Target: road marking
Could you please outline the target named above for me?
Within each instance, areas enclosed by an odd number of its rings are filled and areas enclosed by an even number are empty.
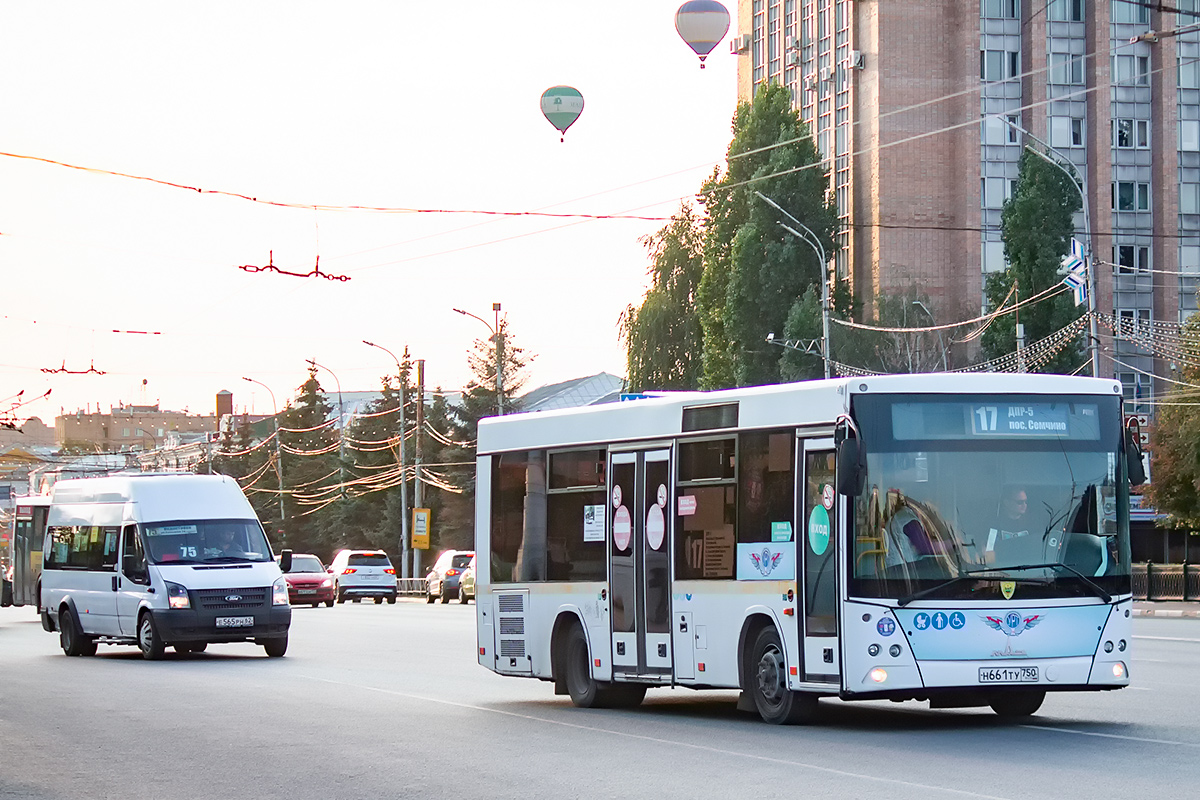
[[[1032,729],[1087,736],[1117,739],[1147,743],[1172,745],[1195,748],[1200,748],[1200,743],[1192,743],[1141,737],[1085,731],[1056,727],[1033,725],[1021,725],[1020,727]]]
[[[1190,638],[1174,637],[1148,636],[1136,635],[1131,638],[1144,640],[1165,641],[1200,643],[1200,639]]]
[[[1008,800],[1003,797],[964,790],[846,771],[805,762],[707,746],[688,742],[648,736],[587,725],[553,720],[531,715],[480,706],[353,683],[307,676],[303,676],[310,680],[375,692],[398,697],[488,713],[568,728],[663,745],[673,745],[681,748],[746,759],[808,769],[829,774],[879,783],[894,785],[986,800]]]

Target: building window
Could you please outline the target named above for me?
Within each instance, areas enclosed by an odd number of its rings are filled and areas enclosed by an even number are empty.
[[[1184,89],[1195,89],[1200,88],[1200,58],[1193,56],[1185,57],[1181,51],[1179,58],[1178,75],[1178,87]]]
[[[1084,120],[1080,118],[1056,117],[1050,120],[1051,127],[1050,131],[1052,147],[1083,147],[1085,143],[1084,138]]]
[[[130,436],[130,429],[128,428],[122,428],[122,438],[129,438]]]
[[[1006,126],[1008,133],[1008,137],[1007,141],[1010,143],[1019,143],[1018,130],[1020,123],[1018,115],[1009,115],[1006,117],[1008,124]]]
[[[1179,131],[1180,139],[1179,146],[1181,151],[1193,152],[1200,151],[1200,120],[1180,120],[1179,125]]]
[[[1118,338],[1132,340],[1149,335],[1151,326],[1151,313],[1149,309],[1117,309],[1118,325]]]
[[[1048,18],[1053,21],[1083,21],[1083,10],[1084,4],[1083,0],[1051,0],[1048,9]]]
[[[1115,262],[1119,274],[1147,273],[1150,269],[1149,260],[1149,248],[1145,246],[1129,245],[1116,245],[1113,249]]]
[[[1017,18],[1017,4],[1016,0],[981,0],[981,13],[984,18],[992,18],[1013,19]]]
[[[1004,246],[1003,242],[997,241],[984,241],[982,250],[983,262],[982,266],[984,274],[989,274],[995,272],[1000,272],[1007,269],[1008,265],[1004,255]]]
[[[1016,181],[1012,179],[998,177],[982,178],[982,207],[989,209],[1000,209],[1015,191]]]
[[[1137,182],[1113,182],[1113,209],[1119,211],[1149,211],[1149,184]]]
[[[1179,264],[1181,274],[1188,275],[1200,275],[1200,246],[1194,245],[1182,245],[1179,249]]]
[[[1111,11],[1111,22],[1116,23],[1149,23],[1149,8],[1139,2],[1131,2],[1131,0],[1112,0]]]
[[[1180,213],[1189,214],[1200,214],[1200,184],[1192,183],[1181,183],[1179,193]]]
[[[1134,413],[1144,413],[1148,411],[1147,407],[1142,401],[1149,393],[1150,378],[1134,372],[1118,372],[1117,377],[1122,384],[1123,396],[1128,409],[1131,405]]]
[[[1057,84],[1078,85],[1083,83],[1083,56],[1076,56],[1069,53],[1050,53],[1050,82]]]
[[[988,82],[999,81],[1016,77],[1019,73],[1019,52],[1000,50],[980,50],[980,70],[981,80]]]
[[[1149,147],[1149,121],[1124,118],[1115,118],[1113,122],[1113,130],[1112,143],[1115,148],[1133,148],[1144,149]]]
[[[1112,76],[1114,84],[1139,85],[1148,85],[1149,67],[1149,58],[1145,56],[1120,55],[1112,57]]]

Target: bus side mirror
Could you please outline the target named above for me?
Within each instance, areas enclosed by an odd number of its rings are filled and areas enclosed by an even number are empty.
[[[854,497],[860,496],[864,488],[866,475],[865,454],[858,439],[848,437],[838,444],[837,451],[837,464],[836,487],[839,493],[847,496]]]
[[[282,572],[286,573],[290,571],[292,564],[293,551],[290,549],[282,549],[280,555],[280,568]]]
[[[1125,428],[1125,452],[1127,472],[1131,486],[1139,486],[1145,483],[1146,479],[1142,453],[1136,431],[1130,428]]]

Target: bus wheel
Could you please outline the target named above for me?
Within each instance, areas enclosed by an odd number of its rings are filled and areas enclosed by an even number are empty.
[[[786,665],[779,636],[774,627],[765,627],[757,636],[752,654],[751,673],[748,677],[748,687],[761,718],[770,724],[797,724],[810,721],[815,714],[817,706],[816,696],[787,689]]]
[[[583,629],[577,624],[571,627],[564,647],[566,678],[568,693],[574,705],[583,708],[599,707],[601,703],[602,693],[591,673],[588,646]]]
[[[1029,716],[1038,711],[1045,698],[1045,691],[1021,691],[996,696],[989,705],[997,715],[1006,718],[1013,718]]]
[[[165,644],[160,638],[150,612],[144,612],[139,620],[137,632],[137,642],[145,660],[158,660],[162,658],[165,650]]]

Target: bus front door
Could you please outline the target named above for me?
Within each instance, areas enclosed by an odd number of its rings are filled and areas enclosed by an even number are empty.
[[[609,465],[609,503],[608,520],[610,599],[614,676],[670,677],[672,661],[670,621],[669,528],[672,518],[670,500],[670,449],[612,452]]]
[[[838,587],[837,572],[839,542],[835,476],[836,453],[832,439],[805,440],[800,456],[803,460],[803,477],[797,484],[797,506],[803,521],[802,565],[801,572],[803,607],[802,622],[802,671],[806,682],[840,684],[840,665],[838,635]]]

